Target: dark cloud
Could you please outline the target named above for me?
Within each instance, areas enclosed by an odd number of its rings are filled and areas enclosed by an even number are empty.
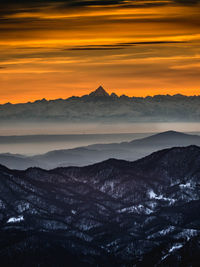
[[[131,47],[141,45],[151,45],[168,44],[175,44],[186,43],[188,42],[178,41],[153,41],[151,42],[135,42],[123,43],[119,43],[111,45],[96,45],[80,46],[69,48],[64,49],[64,51],[85,51],[102,50],[111,50],[124,49],[128,47]]]
[[[69,6],[79,6],[104,5],[111,5],[120,4],[126,2],[125,0],[90,0],[92,1],[84,0],[60,0],[62,1],[56,0],[50,0],[46,1],[42,0],[35,0],[37,1],[32,0],[28,1],[24,0],[9,0],[9,2],[6,0],[1,0],[1,4],[8,5],[8,6],[12,4],[17,4],[22,5],[20,4],[33,5],[35,6],[40,5],[44,5],[50,3],[64,3]]]
[[[137,0],[133,0],[129,2],[128,2],[125,0],[94,0],[88,1],[84,0],[80,1],[81,0],[71,0],[68,1],[59,1],[59,6],[56,7],[59,8],[71,8],[90,7],[94,6],[105,7],[110,7],[108,6],[114,7],[114,6],[122,8],[141,8],[159,6],[167,5],[170,2],[166,0],[159,1],[161,0],[154,0],[154,2],[153,2],[150,0],[143,1]]]
[[[200,3],[200,0],[172,0],[169,2],[168,0],[164,0],[160,1],[161,0],[154,0],[152,3],[152,0],[141,1],[139,0],[133,0],[128,2],[125,0],[29,0],[31,1],[23,0],[1,0],[1,4],[5,6],[9,6],[13,4],[24,5],[24,4],[32,6],[35,6],[48,5],[48,3],[55,3],[64,4],[67,6],[72,6],[76,7],[83,6],[96,6],[115,5],[119,5],[123,4],[129,6],[129,4],[132,4],[136,6],[152,4],[162,4],[175,3],[184,4],[188,5],[192,4],[196,4]]]
[[[118,44],[121,45],[126,45],[124,46],[133,45],[144,45],[159,44],[166,44],[181,43],[186,43],[182,41],[152,41],[150,42],[136,42],[122,43]]]
[[[200,0],[170,0],[172,1],[164,0],[155,0],[153,1],[149,0],[143,1],[137,0],[133,0],[128,2],[125,0],[60,0],[62,1],[56,0],[38,0],[34,1],[32,0],[28,1],[24,0],[1,0],[0,5],[0,14],[8,14],[24,12],[28,10],[28,12],[35,12],[40,8],[54,4],[57,9],[62,8],[76,8],[96,6],[114,6],[118,7],[118,6],[126,8],[135,8],[160,6],[173,4],[188,5],[194,5],[200,3]]]
[[[200,3],[200,0],[171,0],[175,3],[177,3],[183,5],[195,5]]]
[[[121,47],[78,47],[76,48],[70,48],[65,50],[70,51],[89,51],[104,50],[115,50],[124,49]]]
[[[79,9],[86,9],[87,7],[98,6],[103,8],[104,7],[127,8],[125,9],[132,8],[148,8],[161,6],[172,5],[196,5],[200,3],[200,0],[153,0],[155,1],[149,0],[143,1],[137,0],[133,0],[128,2],[125,0],[59,0],[37,0],[33,1],[33,0],[28,1],[24,0],[0,0],[0,18],[8,15],[24,13],[28,12],[29,13],[35,13],[39,12],[43,8],[48,8],[60,11],[72,9],[74,10]]]
[[[66,5],[71,6],[94,6],[111,5],[117,5],[122,4],[126,1],[124,0],[100,0],[86,1],[82,0],[84,1],[78,1],[74,0],[76,1],[65,1]],[[64,1],[63,2],[64,4]]]

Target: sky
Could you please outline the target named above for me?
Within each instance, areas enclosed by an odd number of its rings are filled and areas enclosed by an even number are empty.
[[[49,99],[66,98],[73,95],[80,96],[89,93],[101,84],[109,93],[114,92],[119,95],[125,94],[129,96],[143,96],[161,94],[171,94],[200,95],[200,89],[200,1],[190,0],[97,0],[38,1],[2,0],[0,6],[0,103],[10,102],[14,103],[32,101],[43,98]]]

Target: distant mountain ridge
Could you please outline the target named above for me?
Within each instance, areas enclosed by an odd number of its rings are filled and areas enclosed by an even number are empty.
[[[46,169],[52,169],[57,167],[78,166],[83,166],[93,164],[111,158],[121,159],[126,160],[133,161],[146,156],[153,152],[167,148],[174,147],[180,147],[192,145],[196,145],[200,146],[200,136],[196,135],[186,134],[180,132],[172,131],[167,131],[147,137],[139,139],[134,140],[130,142],[113,143],[105,144],[96,144],[83,147],[79,147],[72,149],[67,149],[50,151],[44,154],[32,156],[26,156],[8,153],[0,154],[0,163],[10,168],[15,169],[25,169],[31,167],[40,167]]]
[[[26,122],[44,121],[55,122],[99,122],[103,123],[128,122],[143,122],[188,121],[200,121],[200,96],[169,95],[160,95],[144,97],[129,97],[125,95],[118,96],[114,93],[108,94],[104,88],[101,86],[88,95],[80,97],[73,96],[65,99],[48,100],[44,99],[26,103],[16,104],[7,103],[7,104],[0,105],[0,121],[8,122],[16,120]]]
[[[0,234],[1,238],[0,247],[0,258],[2,266],[24,266],[63,267],[67,265],[84,267],[89,266],[128,266],[144,267],[166,266],[175,267],[179,266],[194,267],[199,266],[200,236],[200,215],[199,211],[200,199],[200,147],[192,145],[187,147],[179,147],[162,150],[134,162],[111,159],[92,165],[84,167],[77,167],[59,168],[49,171],[36,168],[31,168],[24,171],[11,170],[0,165]]]

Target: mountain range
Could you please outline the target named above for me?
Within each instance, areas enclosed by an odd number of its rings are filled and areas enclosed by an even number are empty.
[[[176,147],[159,151],[134,162],[114,159],[110,159],[97,164],[84,167],[57,168],[49,171],[36,168],[30,168],[24,171],[11,170],[0,165],[0,257],[2,266],[31,266],[59,267],[70,266],[146,266],[195,267],[199,266],[200,236],[200,148],[194,145],[186,147]]]
[[[80,97],[73,96],[67,99],[48,100],[44,99],[26,103],[16,104],[7,103],[0,106],[0,122],[37,122],[41,121],[52,122],[63,122],[74,123],[87,122],[94,123],[98,122],[105,123],[112,123],[121,122],[125,123],[136,122],[163,122],[168,121],[172,122],[177,121],[200,121],[200,96],[186,96],[178,94],[173,96],[169,95],[161,95],[142,97],[129,97],[125,95],[118,96],[114,93],[109,95],[101,85],[99,88],[87,95]]]
[[[44,154],[32,156],[27,156],[15,154],[6,153],[0,154],[0,163],[10,168],[15,169],[25,169],[31,167],[38,167],[46,169],[52,169],[57,167],[76,166],[83,166],[96,163],[110,158],[113,158],[126,160],[133,161],[148,155],[155,151],[176,146],[183,146],[196,145],[200,146],[200,136],[198,135],[187,134],[179,132],[171,131],[167,131],[144,138],[143,138],[129,142],[116,143],[102,144],[96,144],[83,147],[79,147],[72,149],[67,149],[51,151]]]

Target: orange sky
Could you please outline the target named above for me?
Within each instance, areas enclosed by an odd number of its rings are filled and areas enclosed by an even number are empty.
[[[199,1],[164,0],[144,1],[123,0],[113,1],[89,1],[79,0],[69,1],[52,1],[43,3],[40,1],[27,3],[14,1],[10,4],[4,2],[0,4],[0,90],[1,96],[0,103],[11,102],[24,102],[44,98],[49,99],[66,98],[72,95],[81,95],[89,93],[101,84],[111,93],[113,91],[119,95],[124,94],[131,96],[142,96],[160,94],[172,94],[181,93],[187,95],[200,94],[200,29],[200,8]]]

